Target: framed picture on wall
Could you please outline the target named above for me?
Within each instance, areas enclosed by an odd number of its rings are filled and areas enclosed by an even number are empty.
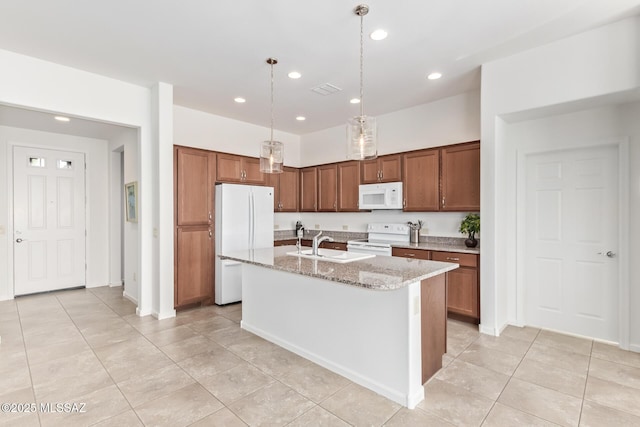
[[[138,222],[138,209],[137,205],[138,193],[138,185],[137,181],[136,181],[125,184],[125,201],[126,221],[131,222]]]

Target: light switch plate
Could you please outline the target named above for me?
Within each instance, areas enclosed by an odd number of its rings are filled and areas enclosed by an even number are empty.
[[[343,224],[342,229],[346,231],[346,229],[347,231],[349,227],[348,225],[344,225]]]

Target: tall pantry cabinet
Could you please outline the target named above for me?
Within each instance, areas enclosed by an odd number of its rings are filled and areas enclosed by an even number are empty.
[[[214,193],[216,174],[216,154],[208,151],[178,146],[174,146],[174,216],[175,224],[174,243],[175,257],[174,300],[175,308],[181,308],[196,303],[212,304],[214,300],[214,258],[215,242],[213,233],[214,229]]]

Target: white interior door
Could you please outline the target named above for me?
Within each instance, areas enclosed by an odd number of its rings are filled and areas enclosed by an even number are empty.
[[[13,167],[14,175],[14,287],[15,295],[21,295],[85,285],[85,154],[15,146],[14,151]]]
[[[616,256],[618,241],[618,159],[617,146],[561,151],[528,156],[526,166],[526,185],[525,302],[526,324],[611,341],[618,341],[618,262]]]

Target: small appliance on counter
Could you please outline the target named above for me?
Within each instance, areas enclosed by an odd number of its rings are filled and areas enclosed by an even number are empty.
[[[393,223],[375,223],[367,225],[368,239],[356,240],[347,241],[347,249],[349,252],[364,253],[388,256],[392,256],[392,244],[405,244],[410,242],[410,227],[405,223],[401,224]]]
[[[301,221],[297,221],[296,224],[296,238],[298,239],[302,239],[304,236],[304,229],[305,229]]]

